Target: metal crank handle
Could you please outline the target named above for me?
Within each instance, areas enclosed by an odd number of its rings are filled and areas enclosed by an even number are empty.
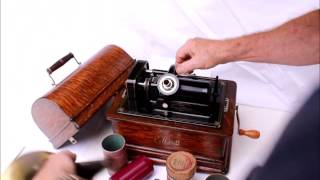
[[[243,135],[249,137],[253,139],[258,139],[260,136],[260,131],[256,130],[248,130],[240,129],[240,121],[239,112],[239,108],[240,107],[236,106],[236,117],[238,125],[238,133],[241,137]]]

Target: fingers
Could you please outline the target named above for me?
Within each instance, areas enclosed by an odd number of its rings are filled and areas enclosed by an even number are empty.
[[[187,41],[184,45],[180,47],[176,54],[176,64],[178,64],[184,62],[184,61],[189,59],[191,58],[191,54],[190,41]]]
[[[188,73],[190,73],[195,69],[192,67],[193,63],[191,60],[193,55],[192,48],[192,38],[185,43],[185,44],[180,47],[176,54],[176,72],[179,74]]]
[[[188,60],[182,63],[178,64],[176,64],[176,72],[179,74],[189,74],[193,72],[193,70],[197,68],[197,64],[196,64],[194,59],[189,59],[191,60]]]
[[[51,154],[48,159],[45,163],[37,173],[33,179],[38,180],[44,180],[42,179],[51,180],[64,179],[61,177],[63,177],[68,174],[75,174],[76,172],[76,168],[74,162],[76,158],[76,155],[69,151],[62,151],[55,154]]]
[[[216,63],[217,57],[216,59],[215,50],[216,41],[200,38],[192,38],[194,39],[190,39],[177,51],[176,56],[176,71],[178,74],[189,73],[196,69],[207,69],[213,67]]]

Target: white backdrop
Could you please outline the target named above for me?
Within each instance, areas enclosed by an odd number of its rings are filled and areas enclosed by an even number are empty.
[[[175,0],[150,1],[146,0],[127,1],[95,0],[31,0],[27,1],[19,0],[3,0],[1,5],[1,173],[7,167],[10,162],[23,147],[28,146],[38,149],[46,149],[50,146],[46,138],[33,122],[31,115],[31,106],[34,101],[52,88],[51,81],[44,70],[58,59],[71,51],[81,62],[85,61],[104,46],[108,44],[114,44],[118,45],[128,52],[133,58],[149,60],[151,68],[166,69],[174,62],[175,52],[188,38],[199,37],[221,39],[233,37],[269,29],[300,15],[319,7],[319,0],[285,0],[281,1],[271,0],[267,1],[261,0],[250,1],[224,0],[187,1]],[[237,102],[241,104],[287,113],[295,110],[319,83],[319,65],[301,67],[297,67],[239,62],[225,65],[220,65],[213,69],[206,71],[196,71],[198,75],[217,76],[236,81],[238,85]],[[71,72],[77,65],[70,61],[66,66],[54,73],[53,77],[58,81]]]

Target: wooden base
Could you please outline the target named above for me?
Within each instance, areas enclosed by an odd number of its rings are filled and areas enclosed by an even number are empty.
[[[226,86],[226,96],[229,100],[229,107],[227,112],[225,112],[221,128],[214,128],[201,125],[188,124],[162,120],[152,118],[121,114],[117,112],[118,109],[125,98],[120,92],[115,99],[112,106],[107,113],[107,119],[112,122],[113,131],[124,136],[126,140],[126,147],[130,158],[139,155],[145,155],[149,157],[157,163],[164,164],[168,156],[172,153],[178,151],[186,151],[194,155],[197,161],[197,171],[212,173],[227,173],[229,167],[234,121],[236,86],[235,82],[222,80],[222,81]]]

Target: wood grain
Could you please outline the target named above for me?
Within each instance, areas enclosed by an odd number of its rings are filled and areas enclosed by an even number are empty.
[[[32,112],[34,120],[43,132],[51,139],[58,137],[60,138],[59,142],[66,137],[59,137],[59,134],[63,134],[64,128],[69,121],[73,122],[77,128],[80,128],[87,123],[97,110],[111,98],[118,89],[122,87],[135,61],[122,49],[114,45],[109,45],[104,48],[82,65],[45,95],[37,100],[33,105]],[[61,123],[56,123],[54,122],[60,120],[46,117],[55,115],[53,113],[59,112],[62,111],[61,119]]]
[[[94,110],[87,110],[88,114],[82,112],[82,116],[91,116],[105,101],[113,95],[115,90],[121,86],[125,80],[124,76],[128,73],[129,68],[133,63],[132,58],[125,52],[121,49],[115,46],[107,46],[60,83],[50,92],[45,96],[46,98],[56,102],[63,110],[68,115],[76,121],[81,127],[86,121],[78,121],[79,116],[81,112],[88,108]],[[102,101],[102,103],[95,103],[98,105],[91,105],[95,100]],[[104,101],[97,97],[106,91],[103,95]],[[121,74],[123,74],[120,80],[116,81]]]

